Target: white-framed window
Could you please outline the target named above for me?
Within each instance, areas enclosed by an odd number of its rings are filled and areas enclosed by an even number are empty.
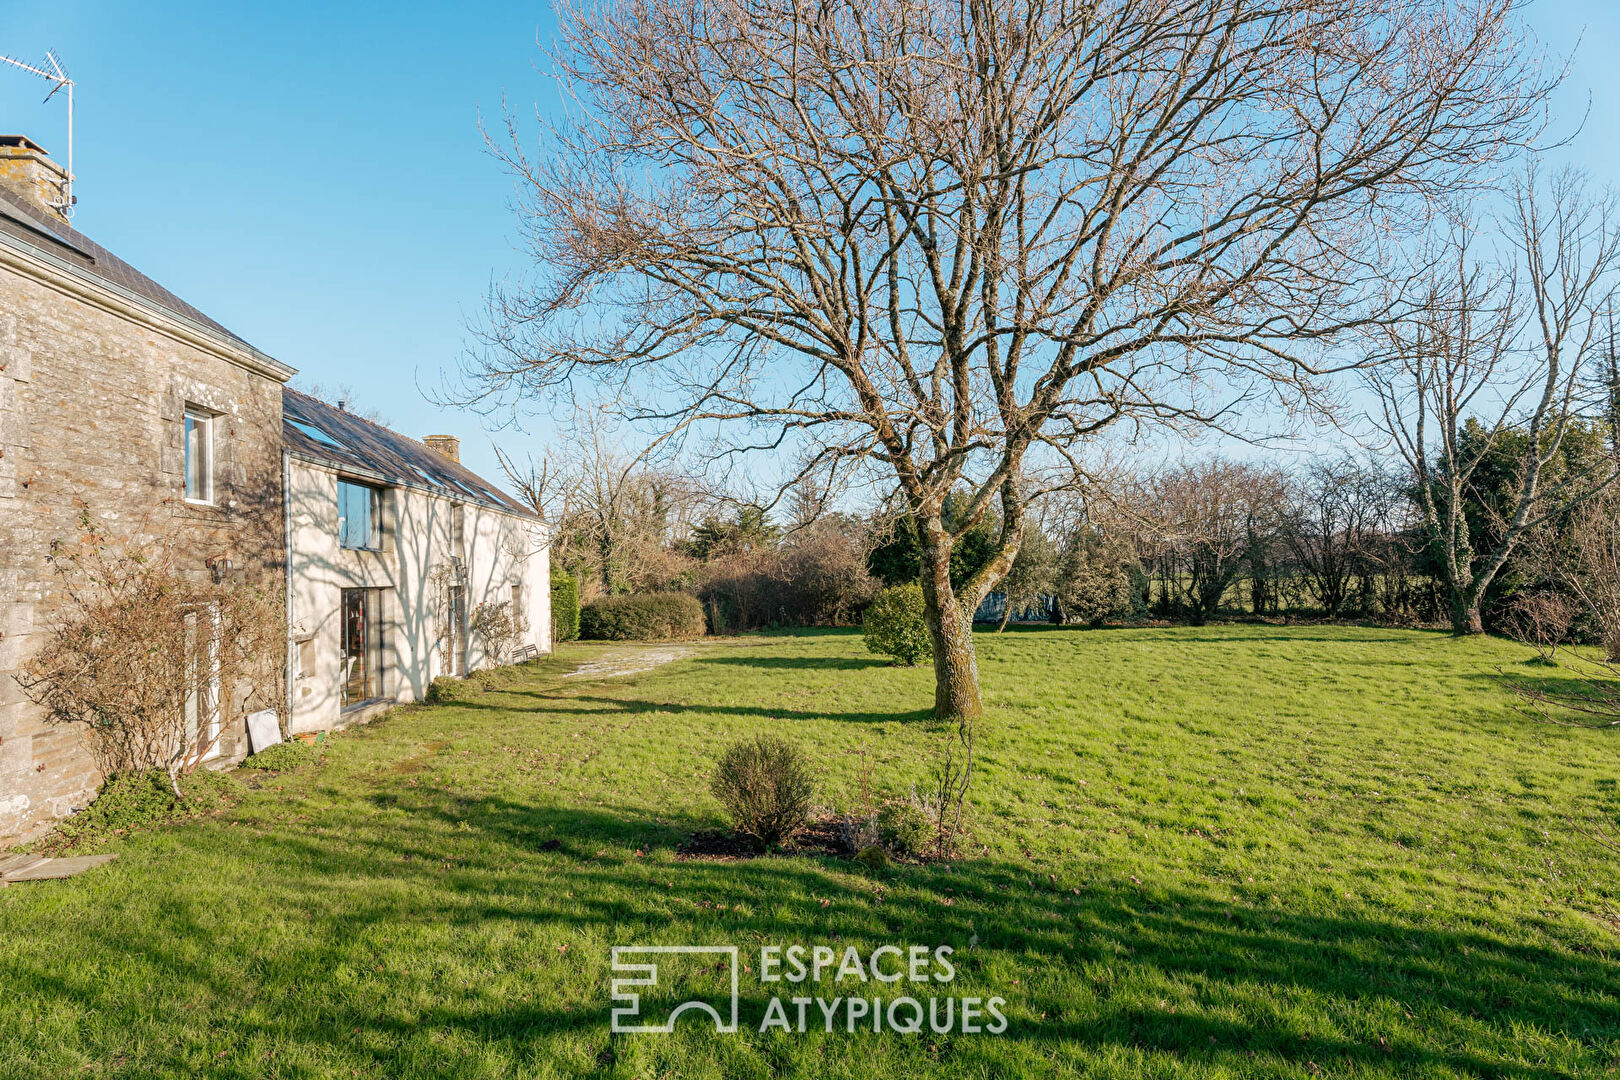
[[[214,414],[194,406],[187,406],[184,413],[184,470],[185,498],[187,502],[209,504],[214,503]]]
[[[382,546],[381,526],[382,508],[382,492],[378,488],[348,480],[340,480],[338,484],[339,530],[340,546],[345,549],[358,550],[380,550]]]

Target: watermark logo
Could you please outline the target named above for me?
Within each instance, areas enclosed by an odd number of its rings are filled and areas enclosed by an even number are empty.
[[[760,1016],[747,1019],[758,1031],[864,1033],[1002,1034],[1008,1027],[1003,996],[959,996],[940,993],[956,978],[952,947],[883,945],[865,953],[853,946],[791,944],[761,946],[756,977],[766,1001]],[[688,1012],[709,1016],[717,1033],[731,1034],[740,1031],[740,954],[737,946],[615,946],[612,950],[612,1032],[620,1034],[671,1033],[679,1017]]]
[[[615,946],[612,950],[612,971],[636,977],[612,979],[611,996],[616,1005],[612,1010],[611,1031],[625,1034],[671,1033],[680,1014],[690,1011],[705,1013],[712,1018],[718,1033],[737,1033],[739,1024],[739,952],[737,946]],[[672,980],[660,983],[661,966],[666,969],[671,966],[670,960],[679,957],[724,958],[714,963],[714,969],[729,970],[729,1001],[716,1001],[715,996],[687,999],[663,1013],[663,1023],[633,1023],[650,1018],[642,1014],[643,992],[669,989]],[[639,957],[648,958],[646,962],[636,963],[630,960]]]

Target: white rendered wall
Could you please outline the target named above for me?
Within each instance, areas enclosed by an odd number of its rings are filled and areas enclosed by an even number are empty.
[[[294,653],[308,662],[294,662],[290,727],[294,733],[326,730],[364,717],[374,709],[341,710],[341,591],[346,588],[382,588],[379,616],[382,624],[382,698],[389,704],[420,699],[435,676],[444,674],[449,657],[438,639],[442,626],[432,568],[458,554],[464,559],[468,614],[480,604],[510,601],[514,584],[520,585],[529,630],[522,641],[545,653],[551,650],[549,559],[545,527],[536,520],[467,502],[464,506],[464,552],[451,551],[452,499],[415,489],[396,487],[385,489],[381,551],[343,550],[338,541],[337,471],[293,456],[288,469],[290,625]],[[476,635],[468,635],[467,669],[490,667],[496,662]]]

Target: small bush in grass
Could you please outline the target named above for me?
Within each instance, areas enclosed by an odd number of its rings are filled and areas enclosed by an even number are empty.
[[[635,594],[602,598],[582,607],[580,617],[580,637],[589,640],[646,640],[689,639],[704,636],[706,625],[703,609],[697,598],[687,594],[670,592]]]
[[[458,701],[465,700],[469,692],[464,679],[449,675],[441,675],[433,679],[424,695],[425,703],[434,705],[452,703]]]
[[[879,813],[877,821],[878,833],[884,846],[899,855],[914,856],[922,854],[934,833],[934,826],[925,810],[913,800],[886,804]]]
[[[240,768],[273,771],[286,771],[318,762],[322,754],[314,747],[297,740],[275,744],[241,761]]]
[[[863,626],[865,644],[869,651],[890,656],[900,663],[909,666],[932,657],[932,645],[925,619],[925,605],[921,585],[905,584],[884,589],[867,610]]]
[[[178,782],[185,799],[176,799],[171,780],[165,770],[155,769],[112,777],[104,783],[96,799],[89,806],[59,823],[53,832],[34,845],[34,850],[46,854],[82,845],[98,844],[136,829],[164,824],[225,807],[241,785],[224,774],[204,769],[180,776]]]
[[[579,636],[581,611],[577,581],[569,572],[553,568],[550,588],[554,643],[576,640]]]
[[[763,734],[732,744],[719,759],[710,789],[727,809],[737,831],[764,851],[799,832],[808,821],[814,789],[807,760],[797,745],[776,735]]]

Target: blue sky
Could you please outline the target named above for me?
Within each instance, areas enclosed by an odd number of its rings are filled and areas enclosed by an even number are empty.
[[[264,350],[325,385],[344,384],[406,434],[448,431],[462,435],[465,461],[482,473],[496,474],[489,436],[474,416],[442,412],[420,395],[460,353],[490,280],[522,265],[512,245],[511,183],[483,148],[477,118],[498,116],[503,96],[522,109],[551,103],[535,37],[550,37],[546,4],[174,3],[0,0],[0,52],[29,59],[56,48],[78,82],[75,150],[79,200],[78,227]],[[1587,129],[1573,153],[1599,180],[1620,186],[1620,145],[1613,132],[1620,110],[1620,7],[1609,0],[1540,0],[1528,15],[1549,48],[1562,55],[1585,35],[1557,109],[1567,130],[1592,103]],[[64,155],[64,110],[39,103],[47,86],[17,72],[0,69],[0,131],[25,134]],[[507,446],[540,445],[544,423],[529,434],[501,433]]]

